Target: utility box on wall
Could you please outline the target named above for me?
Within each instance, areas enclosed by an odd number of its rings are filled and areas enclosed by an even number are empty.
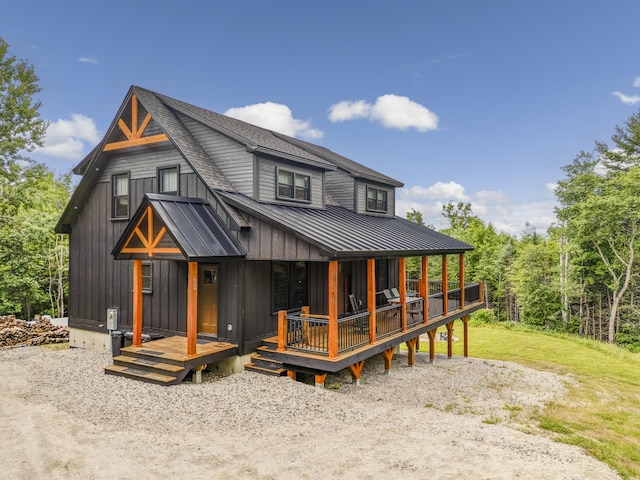
[[[118,320],[118,309],[116,308],[108,308],[107,311],[107,330],[112,331],[117,330]]]

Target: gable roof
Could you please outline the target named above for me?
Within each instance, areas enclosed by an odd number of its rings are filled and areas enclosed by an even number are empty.
[[[246,251],[238,241],[228,230],[221,219],[206,200],[200,199],[147,193],[112,251],[116,259],[124,259],[136,257],[177,253],[178,249],[186,261],[217,261],[230,258],[241,258],[246,256]],[[160,222],[154,225],[148,217],[150,210]],[[149,233],[143,232],[139,225],[146,221]],[[173,242],[162,241],[166,230]],[[136,240],[139,245],[136,249]],[[157,249],[158,253],[153,252]]]
[[[343,207],[334,205],[327,205],[325,209],[318,209],[261,203],[239,193],[223,192],[222,196],[227,202],[241,210],[280,227],[324,251],[331,258],[340,258],[370,256],[374,255],[400,257],[460,253],[474,249],[470,245],[399,217],[386,217],[359,214]]]

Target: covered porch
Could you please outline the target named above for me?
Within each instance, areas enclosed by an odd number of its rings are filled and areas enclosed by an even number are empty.
[[[448,355],[452,356],[453,321],[460,319],[463,325],[464,356],[468,355],[468,318],[472,312],[484,308],[481,283],[465,282],[464,267],[464,253],[459,253],[459,281],[453,282],[448,280],[447,255],[442,255],[442,280],[428,281],[428,256],[421,257],[421,277],[414,282],[406,280],[406,258],[399,258],[399,289],[397,297],[392,297],[381,303],[376,301],[383,286],[376,285],[375,268],[375,259],[367,259],[367,306],[359,312],[356,304],[349,314],[339,316],[338,311],[338,261],[333,260],[328,263],[328,312],[311,312],[308,306],[294,312],[280,311],[278,315],[278,335],[271,340],[277,346],[271,357],[283,364],[290,376],[295,377],[297,371],[316,374],[316,384],[322,384],[328,372],[335,372],[347,367],[356,383],[366,359],[378,354],[384,354],[386,369],[391,369],[391,358],[396,347],[403,343],[407,344],[409,365],[413,365],[415,352],[422,334],[427,334],[429,338],[431,359],[433,360],[436,328],[446,326],[448,333]]]

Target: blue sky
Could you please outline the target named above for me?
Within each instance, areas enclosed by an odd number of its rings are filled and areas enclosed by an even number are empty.
[[[518,235],[528,221],[542,234],[553,220],[553,184],[563,177],[561,169],[582,150],[593,150],[594,140],[609,140],[615,128],[640,108],[640,1],[554,0],[324,1],[111,1],[107,2],[30,0],[5,4],[0,19],[0,36],[9,43],[10,53],[32,64],[40,80],[41,115],[51,122],[45,148],[30,155],[60,172],[70,170],[102,138],[132,83],[220,113],[227,113],[317,143],[402,181],[406,187],[398,191],[397,214],[403,216],[410,207],[422,211],[427,222],[442,227],[441,205],[449,201],[471,202],[474,213],[503,231]]]

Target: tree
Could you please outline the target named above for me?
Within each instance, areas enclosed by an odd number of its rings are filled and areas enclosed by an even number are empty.
[[[33,98],[40,90],[34,70],[25,60],[19,60],[8,53],[9,45],[0,37],[0,147],[1,173],[5,181],[15,181],[19,171],[19,165],[16,161],[21,159],[20,152],[33,150],[37,146],[41,146],[49,123],[39,117],[40,102]]]
[[[567,248],[579,262],[572,262],[574,266],[579,264],[582,274],[586,272],[591,282],[605,285],[609,293],[609,309],[607,327],[609,341],[613,343],[616,339],[617,324],[625,296],[628,292],[637,267],[636,253],[640,232],[640,114],[635,114],[625,123],[625,128],[616,127],[616,133],[612,138],[616,148],[611,149],[603,142],[596,142],[597,157],[592,153],[581,152],[573,163],[563,168],[568,177],[559,183],[556,193],[561,205],[557,212],[559,218],[564,225],[564,232],[570,244]]]

